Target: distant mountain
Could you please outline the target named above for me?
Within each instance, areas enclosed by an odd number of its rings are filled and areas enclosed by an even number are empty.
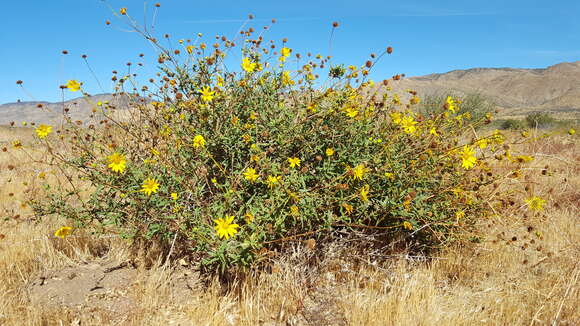
[[[97,109],[97,103],[107,101],[112,105],[119,109],[125,109],[129,107],[130,99],[127,95],[100,94],[87,97],[81,97],[64,102],[54,103],[39,101],[33,101],[9,103],[0,105],[0,125],[7,125],[14,121],[19,126],[22,122],[51,123],[61,120],[63,111],[66,108],[72,119],[77,120],[86,121],[91,118],[91,115],[98,119],[103,117]]]
[[[541,69],[489,68],[478,68],[463,70],[456,70],[445,73],[406,78],[393,84],[394,91],[402,91],[406,89],[413,89],[421,95],[439,95],[451,92],[459,94],[478,93],[494,101],[500,108],[503,115],[516,115],[536,111],[548,111],[573,114],[580,119],[580,61],[568,63],[562,63]]]
[[[538,111],[556,113],[564,117],[580,118],[580,61],[568,63],[562,63],[541,69],[489,68],[477,68],[447,72],[407,78],[391,83],[394,91],[404,95],[406,89],[416,90],[421,98],[427,95],[460,94],[478,93],[488,98],[498,105],[500,109],[500,115],[507,116],[516,116]],[[5,125],[13,121],[19,123],[23,121],[40,123],[58,120],[62,113],[63,103],[31,102],[20,102],[0,105],[0,125]],[[120,109],[129,108],[129,98],[125,96],[114,96],[110,94],[103,94],[84,98],[77,98],[64,103],[64,107],[68,108],[73,120],[85,120],[89,118],[98,101],[108,101]],[[38,108],[37,104],[42,104],[43,108]]]

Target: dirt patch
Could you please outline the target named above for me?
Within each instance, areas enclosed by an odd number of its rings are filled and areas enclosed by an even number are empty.
[[[50,311],[66,312],[72,316],[79,317],[89,311],[115,323],[132,318],[144,309],[143,302],[139,302],[139,298],[143,295],[144,285],[152,275],[151,273],[160,273],[156,271],[137,269],[130,263],[122,263],[104,262],[99,260],[58,270],[46,271],[27,285],[28,297],[32,305]],[[199,273],[182,266],[173,267],[165,283],[169,290],[172,304],[187,304],[191,298],[193,293],[198,293],[202,285],[199,281]]]
[[[83,265],[75,266],[56,271],[47,271],[29,285],[29,296],[32,303],[41,306],[49,307],[86,308],[99,308],[117,314],[122,314],[130,311],[134,306],[127,292],[135,279],[138,272],[129,264],[125,263],[117,264],[88,263]]]

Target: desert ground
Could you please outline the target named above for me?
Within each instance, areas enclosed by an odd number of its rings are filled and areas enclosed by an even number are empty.
[[[580,324],[580,260],[580,227],[578,221],[580,210],[580,149],[578,137],[560,134],[542,140],[524,149],[536,158],[514,182],[523,182],[547,200],[545,211],[531,213],[519,204],[509,203],[492,217],[479,221],[476,232],[483,240],[477,243],[465,242],[429,256],[407,254],[404,248],[386,248],[363,256],[351,249],[346,242],[323,248],[304,242],[296,242],[293,255],[273,258],[269,269],[253,271],[244,278],[225,283],[203,277],[185,261],[167,260],[151,247],[135,256],[133,247],[126,240],[80,232],[64,239],[54,237],[53,232],[66,222],[57,216],[39,221],[34,220],[25,198],[36,194],[22,191],[32,183],[50,182],[50,171],[29,162],[41,152],[34,152],[32,129],[7,127],[0,129],[0,145],[6,149],[0,156],[0,206],[2,217],[0,233],[0,324],[5,325],[576,325]],[[13,149],[12,142],[18,138],[31,155]],[[514,194],[514,201],[521,204],[523,194]]]

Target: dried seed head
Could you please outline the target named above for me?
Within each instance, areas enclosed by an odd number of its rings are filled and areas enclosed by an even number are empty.
[[[63,49],[62,54],[67,55],[68,53],[68,51],[67,50],[64,50]]]
[[[390,46],[386,48],[388,49],[385,51],[389,54],[391,54],[393,52],[393,48]]]
[[[157,3],[156,2],[155,7],[159,8],[160,7],[160,3]]]
[[[332,23],[333,28],[337,28],[339,25],[339,23],[335,21],[335,22]]]
[[[22,85],[23,81],[21,80],[17,80],[16,83],[18,85]]]
[[[254,20],[254,15],[253,14],[249,14],[248,17],[248,19],[252,20],[253,18]]]
[[[366,61],[365,65],[367,68],[371,68],[372,67],[372,63],[369,59],[368,61]]]

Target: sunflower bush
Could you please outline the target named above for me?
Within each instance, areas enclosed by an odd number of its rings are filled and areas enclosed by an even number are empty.
[[[489,160],[511,157],[503,135],[496,131],[483,135],[475,131],[492,119],[489,113],[476,119],[454,98],[448,97],[426,115],[413,110],[421,102],[415,91],[410,90],[407,99],[390,91],[389,85],[402,77],[398,75],[375,84],[367,75],[380,57],[393,51],[391,47],[360,66],[335,65],[328,57],[295,54],[286,41],[268,43],[249,28],[236,41],[222,37],[212,46],[207,46],[199,35],[196,40],[179,40],[177,48],[167,49],[142,28],[140,33],[158,49],[159,75],[149,80],[150,85],[126,92],[125,85],[136,82],[132,75],[114,77],[118,81],[117,95],[132,99],[130,108],[122,109],[107,103],[92,103],[103,117],[81,123],[73,121],[66,115],[62,126],[40,126],[37,132],[51,159],[49,164],[57,165],[65,177],[61,183],[46,186],[46,197],[31,203],[37,215],[59,214],[72,220],[76,226],[119,235],[147,243],[155,242],[176,248],[196,259],[206,270],[224,272],[236,268],[253,266],[273,248],[282,248],[286,242],[310,238],[334,239],[333,230],[380,232],[385,240],[413,238],[414,249],[420,250],[444,244],[460,237],[459,229],[467,228],[489,211],[491,200],[486,194],[487,187],[505,175],[497,176],[490,166]],[[238,65],[227,67],[226,60],[240,53]]]

